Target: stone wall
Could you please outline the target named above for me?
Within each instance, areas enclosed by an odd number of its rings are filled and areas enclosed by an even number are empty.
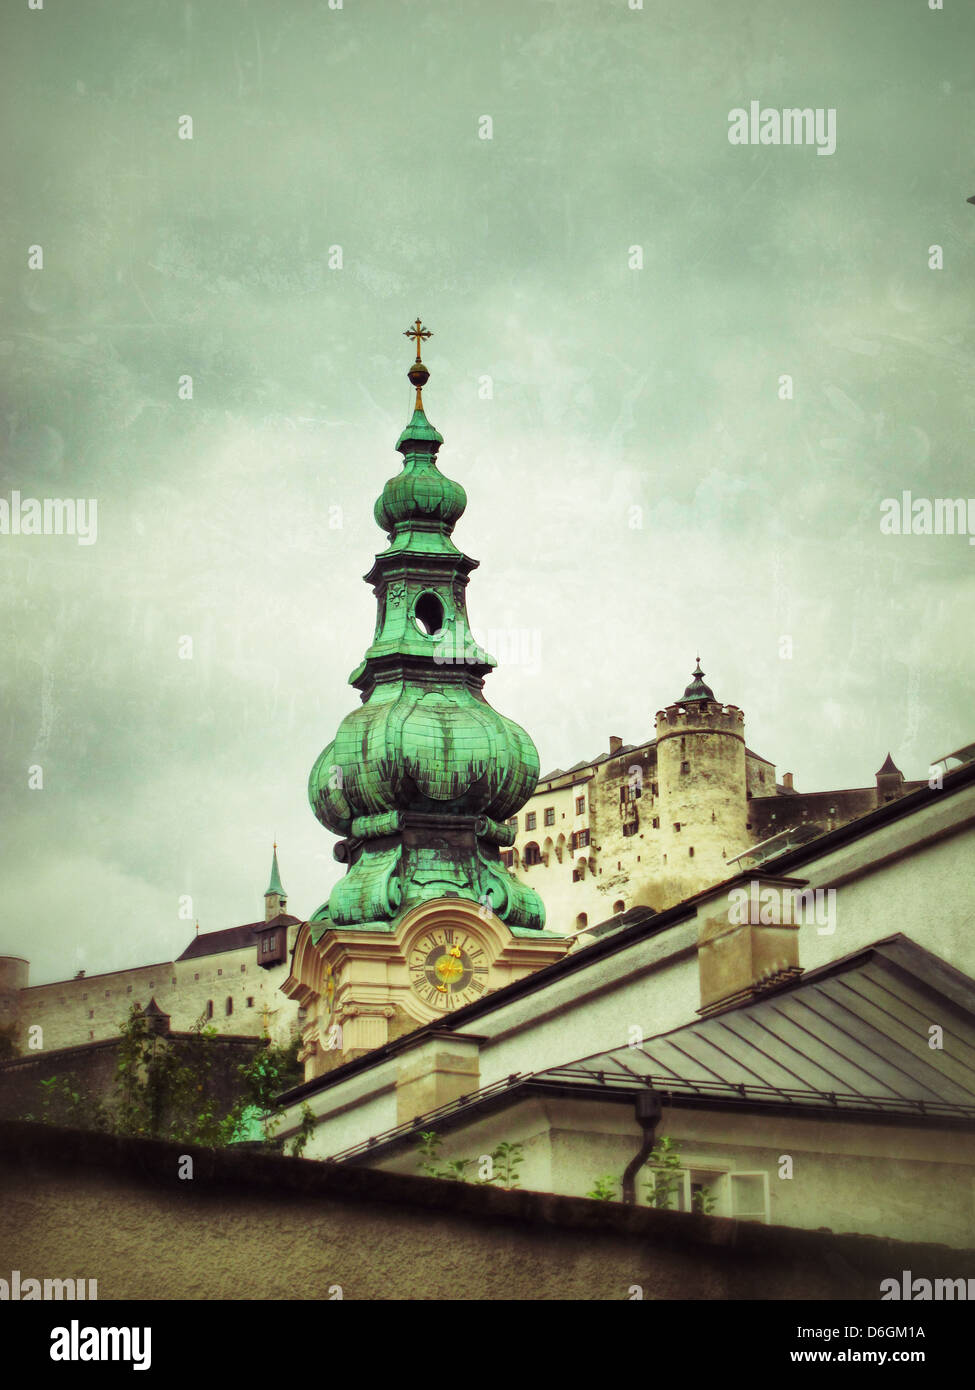
[[[41,1026],[42,1050],[55,1050],[116,1037],[134,1002],[143,1009],[154,996],[160,1008],[170,1015],[173,1031],[190,1031],[197,1019],[206,1014],[209,1002],[214,1007],[210,1022],[222,1034],[262,1036],[266,1006],[268,1029],[274,1042],[285,1042],[297,1029],[297,1006],[279,991],[289,969],[288,962],[266,969],[257,964],[257,943],[235,950],[21,988],[17,996],[17,1047],[27,1053],[31,1027]],[[288,952],[293,948],[297,926],[289,927]]]
[[[99,1299],[330,1299],[401,1300],[628,1300],[638,1288],[644,1299],[879,1299],[881,1281],[906,1269],[923,1278],[966,1278],[972,1273],[974,1252],[874,1238],[765,1227],[712,1217],[664,1212],[524,1191],[506,1191],[233,1151],[192,1150],[193,1177],[180,1179],[181,1147],[155,1141],[126,1140],[30,1125],[0,1124],[0,1176],[5,1196],[0,1228],[0,1271],[20,1270],[22,1277],[97,1278]]]
[[[41,1083],[54,1076],[71,1079],[82,1093],[86,1092],[105,1100],[113,1094],[118,1060],[119,1041],[115,1038],[53,1052],[29,1053],[23,1057],[0,1065],[0,1119],[13,1120],[28,1114],[40,1115],[44,1092]],[[219,1112],[224,1114],[242,1093],[237,1068],[249,1062],[260,1044],[252,1038],[221,1036],[215,1040],[215,1053],[208,1092],[216,1098]],[[185,1036],[172,1038],[172,1042],[181,1060],[191,1062],[198,1040]]]

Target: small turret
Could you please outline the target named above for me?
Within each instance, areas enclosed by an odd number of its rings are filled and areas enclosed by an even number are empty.
[[[287,895],[281,883],[276,852],[276,841],[273,847],[272,865],[269,886],[265,893],[265,921],[269,922],[278,915],[286,911],[287,901]]]
[[[904,787],[904,777],[902,772],[897,768],[889,752],[882,766],[876,773],[877,795],[877,804],[881,805],[902,795]]]

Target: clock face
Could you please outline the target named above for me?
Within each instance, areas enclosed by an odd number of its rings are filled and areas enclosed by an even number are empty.
[[[438,927],[425,932],[414,940],[408,952],[408,964],[412,989],[420,1000],[436,1010],[448,1011],[481,997],[487,991],[488,959],[481,941],[463,928]]]

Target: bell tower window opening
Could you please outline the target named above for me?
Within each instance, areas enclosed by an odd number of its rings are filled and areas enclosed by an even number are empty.
[[[444,624],[444,608],[439,598],[433,593],[428,591],[420,595],[416,602],[414,609],[414,620],[424,634],[429,636],[433,636],[440,632]]]

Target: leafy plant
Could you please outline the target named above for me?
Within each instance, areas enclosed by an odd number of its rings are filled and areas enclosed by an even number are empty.
[[[441,1165],[440,1150],[444,1139],[434,1131],[423,1131],[418,1136],[417,1149],[418,1169],[428,1176],[448,1181],[473,1181],[475,1185],[497,1185],[503,1188],[516,1188],[520,1184],[517,1169],[524,1160],[521,1142],[501,1142],[490,1155],[490,1177],[468,1177],[469,1170],[483,1162],[480,1158],[448,1160],[445,1166]]]
[[[681,1157],[672,1138],[661,1135],[646,1161],[651,1171],[644,1186],[648,1205],[656,1209],[673,1209],[675,1196],[683,1189],[684,1174]],[[611,1174],[596,1177],[593,1189],[585,1195],[589,1198],[606,1201],[615,1200],[622,1181]],[[691,1211],[711,1215],[718,1201],[709,1188],[697,1187],[691,1193]]]
[[[307,1102],[302,1105],[300,1126],[292,1141],[291,1156],[296,1157],[301,1157],[309,1139],[315,1128],[315,1117]]]
[[[674,1197],[682,1185],[681,1160],[671,1138],[664,1136],[659,1139],[647,1160],[652,1173],[645,1185],[648,1205],[656,1209],[667,1209],[671,1208]]]
[[[490,1156],[492,1167],[492,1176],[478,1180],[486,1184],[495,1183],[504,1188],[515,1188],[519,1186],[518,1168],[523,1162],[523,1145],[519,1142],[510,1143],[504,1140],[495,1148]]]
[[[122,1026],[110,1099],[103,1100],[71,1075],[51,1077],[41,1083],[41,1114],[22,1117],[127,1135],[170,1139],[182,1143],[220,1148],[245,1137],[252,1114],[260,1115],[264,1145],[270,1147],[282,1115],[274,1098],[299,1076],[297,1037],[284,1046],[272,1046],[267,1038],[237,1070],[241,1092],[229,1107],[220,1105],[216,1084],[218,1063],[217,1030],[203,1018],[197,1020],[189,1038],[175,1039],[159,1035],[151,1028],[145,1015],[134,1004]],[[292,1142],[292,1153],[302,1153],[315,1126],[314,1116],[307,1105],[303,1108],[301,1125]]]

